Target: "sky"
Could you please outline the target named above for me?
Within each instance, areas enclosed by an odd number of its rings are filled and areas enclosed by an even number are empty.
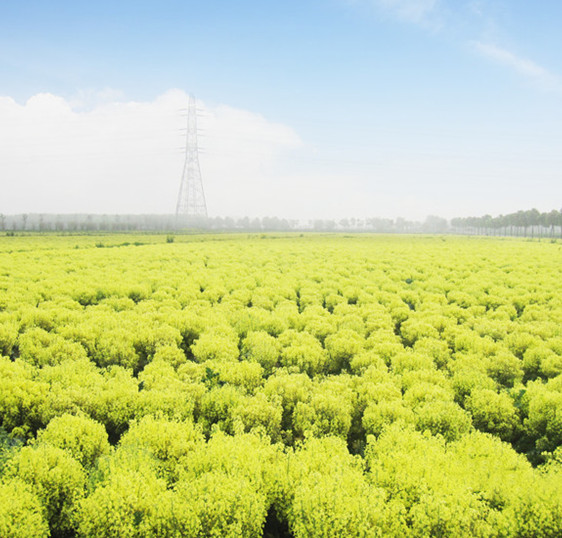
[[[21,0],[0,2],[0,213],[143,213],[172,214],[175,210],[184,159],[187,95],[197,96],[201,172],[210,216],[306,218],[378,217],[422,219],[431,214],[446,217],[507,213],[532,207],[545,211],[562,208],[562,2],[517,0],[308,0],[106,1]]]

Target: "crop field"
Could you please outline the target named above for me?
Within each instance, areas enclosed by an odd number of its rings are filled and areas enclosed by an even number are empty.
[[[141,235],[0,237],[0,537],[237,537],[561,537],[562,525],[562,242],[483,238],[295,234],[291,235],[145,236]]]

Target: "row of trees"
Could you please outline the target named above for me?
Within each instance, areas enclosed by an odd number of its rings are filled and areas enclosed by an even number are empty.
[[[0,231],[11,232],[31,231],[42,232],[99,232],[165,231],[194,229],[216,231],[242,231],[251,232],[274,231],[313,231],[320,232],[353,231],[391,233],[410,233],[446,231],[448,221],[431,216],[424,222],[409,221],[402,218],[393,219],[373,218],[360,219],[356,218],[299,220],[274,217],[253,218],[245,217],[227,217],[189,218],[184,216],[164,215],[50,214],[29,214],[7,215],[0,214]]]
[[[482,235],[500,235],[542,237],[553,237],[558,236],[562,237],[562,210],[559,211],[555,209],[549,212],[540,212],[536,209],[533,209],[525,211],[521,210],[514,213],[493,217],[489,215],[478,217],[455,218],[451,220],[451,226],[454,231],[465,233],[470,233]]]
[[[11,232],[31,231],[46,232],[101,232],[165,231],[194,229],[216,231],[246,231],[251,232],[274,231],[301,231],[334,232],[340,231],[390,233],[456,233],[486,235],[498,235],[552,237],[559,236],[562,232],[562,212],[557,210],[542,213],[535,209],[494,217],[487,215],[479,217],[453,218],[450,222],[441,217],[430,215],[423,221],[412,221],[400,217],[395,219],[375,218],[358,218],[301,220],[272,217],[254,218],[244,217],[240,218],[226,217],[190,218],[171,215],[110,215],[88,214],[30,214],[8,215],[0,214],[0,231]]]

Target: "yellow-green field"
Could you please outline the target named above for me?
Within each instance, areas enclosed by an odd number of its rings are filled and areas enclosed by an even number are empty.
[[[231,537],[277,536],[312,537],[429,536],[562,537],[562,243],[449,237],[289,235],[285,236],[153,236],[109,235],[0,237],[0,536],[5,537]]]

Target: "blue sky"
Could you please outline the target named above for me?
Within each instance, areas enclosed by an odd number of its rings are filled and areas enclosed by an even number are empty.
[[[189,91],[201,101],[202,154],[201,166],[211,214],[290,217],[399,216],[498,214],[533,207],[544,210],[562,207],[562,55],[562,3],[495,0],[420,0],[206,1],[96,1],[28,1],[0,3],[0,141],[5,149],[0,159],[0,185],[5,194],[0,212],[173,212],[182,163],[179,107]]]

